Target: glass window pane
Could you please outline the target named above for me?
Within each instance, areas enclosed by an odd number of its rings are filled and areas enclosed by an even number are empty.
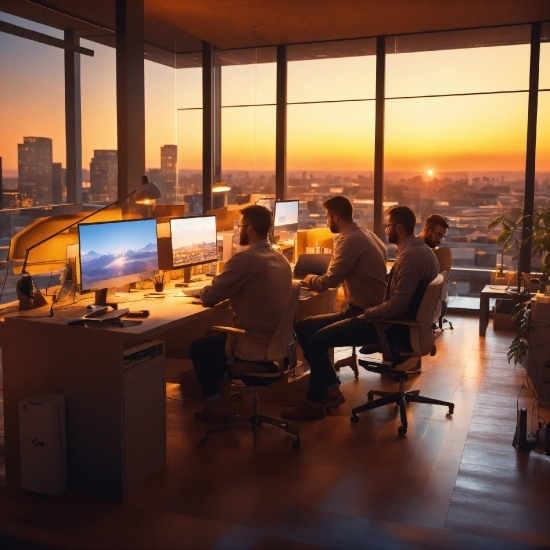
[[[539,92],[539,97],[537,126],[536,172],[535,207],[550,207],[550,92]]]
[[[66,162],[64,84],[64,55],[63,50],[5,33],[0,33],[0,72],[2,83],[0,87],[0,118],[2,125],[0,136],[0,156],[2,160],[5,189],[12,191],[4,206],[28,207],[63,202],[66,198],[63,174]],[[19,25],[23,20],[2,14],[2,20]],[[29,21],[26,26],[38,30]]]
[[[178,163],[178,181],[176,189],[176,197],[174,202],[181,203],[185,201],[188,205],[188,213],[193,214],[202,214],[202,146],[203,132],[202,109],[198,110],[178,110],[178,139],[177,143],[178,147],[177,155]]]
[[[227,51],[216,51],[215,63],[221,67],[222,84],[221,89],[221,106],[240,105],[276,104],[276,48],[258,48],[254,49]]]
[[[539,89],[550,89],[550,42],[541,44],[540,54],[539,85]]]
[[[175,84],[177,96],[177,106],[179,109],[192,108],[202,108],[202,67],[193,67],[191,68],[181,68],[176,71],[176,82]],[[200,63],[202,63],[202,54],[200,54]],[[180,57],[178,54],[178,61]]]
[[[116,82],[116,49],[82,39],[82,46],[94,50],[94,57],[81,56],[81,93],[82,115],[82,160],[83,202],[97,201],[110,202],[117,199],[118,178]]]
[[[386,97],[406,97],[426,95],[500,91],[507,90],[527,90],[529,70],[529,45],[521,45],[461,50],[421,52],[387,56]]]
[[[175,57],[173,57],[173,66],[146,61],[144,65],[145,73],[145,112],[146,144],[146,170],[150,180],[157,184],[161,191],[161,198],[156,201],[160,204],[174,204],[176,197],[177,169],[177,99]]]
[[[328,43],[294,46],[288,46],[288,86],[287,99],[289,103],[319,101],[330,101],[350,99],[373,99],[375,95],[375,39],[348,41],[333,43],[338,50],[331,49]]]
[[[464,296],[479,297],[479,292],[490,280],[490,270],[494,269],[502,249],[496,245],[496,231],[489,234],[487,226],[499,211],[499,203],[504,207],[522,207],[524,194],[527,105],[528,93],[482,96],[429,98],[386,101],[385,196],[386,206],[397,204],[410,206],[416,212],[419,232],[423,221],[429,214],[438,213],[450,219],[450,228],[444,245],[452,248],[453,258],[450,292],[451,296]],[[512,269],[515,265],[510,256],[505,257],[506,268]]]
[[[303,200],[307,207],[300,209],[300,222],[303,227],[325,226],[325,221],[323,215],[322,202],[331,196],[343,194],[353,201],[356,220],[363,226],[372,229],[373,217],[374,114],[374,101],[368,102],[350,102],[288,106],[287,169],[288,177],[287,198]]]
[[[221,151],[222,179],[228,183],[232,188],[228,195],[228,200],[231,204],[237,201],[238,195],[253,193],[265,195],[275,195],[275,140],[276,108],[272,106],[260,107],[228,107],[222,108],[222,138]]]

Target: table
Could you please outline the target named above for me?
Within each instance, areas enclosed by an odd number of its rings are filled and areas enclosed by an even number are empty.
[[[127,351],[156,340],[164,342],[166,355],[175,357],[187,354],[187,342],[203,335],[207,326],[231,323],[231,312],[227,301],[209,309],[192,303],[190,298],[172,296],[160,299],[143,299],[143,293],[132,293],[126,297],[130,301],[120,305],[134,310],[147,308],[151,315],[138,325],[122,328],[114,325],[98,328],[67,325],[67,319],[86,314],[86,304],[92,300],[78,302],[74,307],[57,311],[57,317],[49,317],[49,306],[6,316],[2,332],[6,458],[6,482],[8,487],[17,489],[20,485],[18,402],[38,392],[63,393],[66,402],[68,488],[122,502],[127,492],[128,463],[125,452],[125,403],[129,403],[125,397],[124,356]],[[298,313],[302,316],[330,311],[335,299],[335,290],[300,301]],[[141,401],[134,398],[132,415],[138,414]],[[158,392],[152,397],[159,408]],[[165,391],[164,386],[161,398],[164,407]]]
[[[486,285],[482,290],[480,294],[479,328],[479,336],[485,336],[489,320],[489,300],[492,298],[499,298],[512,297],[506,293],[507,285]]]

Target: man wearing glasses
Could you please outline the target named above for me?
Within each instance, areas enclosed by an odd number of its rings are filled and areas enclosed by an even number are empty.
[[[435,255],[420,237],[414,237],[416,217],[413,211],[406,206],[399,206],[391,209],[388,213],[385,228],[389,242],[397,245],[396,259],[389,276],[383,303],[366,309],[364,314],[337,322],[313,334],[309,339],[310,379],[306,399],[299,406],[281,413],[281,417],[290,420],[316,420],[324,418],[323,396],[326,388],[338,383],[328,352],[333,347],[358,346],[379,342],[375,326],[368,320],[374,318],[384,318],[415,317],[427,285],[437,276],[439,270]],[[409,327],[394,325],[386,332],[390,347],[404,351],[410,351]]]
[[[246,331],[237,335],[231,351],[234,357],[244,361],[264,362],[270,342],[280,321],[286,310],[292,287],[291,267],[286,258],[272,247],[267,237],[272,223],[271,212],[263,206],[252,205],[240,210],[239,232],[240,244],[249,248],[238,253],[225,263],[222,273],[214,278],[211,285],[204,287],[201,296],[202,305],[209,307],[228,299],[233,313],[233,326]],[[203,409],[194,415],[197,420],[220,423],[234,415],[236,405],[226,396],[221,400],[218,382],[229,367],[226,358],[227,334],[220,332],[198,339],[191,343],[189,353],[206,403]],[[265,362],[266,368],[276,372],[276,366],[270,362]]]
[[[449,225],[443,217],[437,214],[432,214],[426,218],[424,227],[419,236],[429,247],[433,249],[439,246],[446,236]]]

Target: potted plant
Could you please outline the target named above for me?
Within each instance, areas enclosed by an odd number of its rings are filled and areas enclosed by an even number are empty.
[[[523,247],[531,245],[532,256],[541,258],[541,272],[547,281],[550,274],[550,207],[540,207],[533,213],[533,227],[531,235],[523,240],[520,233],[525,217],[522,209],[516,209],[502,210],[488,225],[489,230],[500,226],[500,233],[496,241],[503,244],[503,254],[508,250],[516,248],[512,259],[519,259]],[[520,363],[529,349],[531,334],[541,326],[548,326],[548,323],[538,323],[533,321],[531,317],[531,301],[527,282],[524,281],[524,291],[521,290],[521,280],[520,269],[518,269],[518,290],[516,294],[519,298],[511,315],[516,322],[518,327],[516,335],[509,347],[507,355],[509,363],[513,360],[515,364]]]

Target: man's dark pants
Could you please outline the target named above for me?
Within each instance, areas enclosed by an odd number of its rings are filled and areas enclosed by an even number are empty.
[[[302,349],[305,358],[311,367],[309,387],[307,399],[313,402],[321,402],[324,394],[328,388],[337,387],[339,382],[330,359],[329,352],[332,347],[353,345],[364,345],[372,341],[371,331],[375,338],[374,342],[378,342],[376,331],[373,326],[363,320],[360,325],[354,326],[357,333],[356,344],[347,341],[349,337],[348,332],[352,326],[343,323],[354,320],[355,317],[363,313],[362,309],[351,305],[346,311],[315,316],[300,320],[296,325],[295,330],[298,341]],[[364,325],[371,326],[371,329],[365,329]]]
[[[192,342],[189,348],[189,354],[199,381],[205,401],[211,401],[219,397],[219,390],[218,383],[229,369],[225,352],[225,347],[227,334],[222,332],[217,332],[196,340]],[[263,365],[274,372],[277,370],[276,366],[270,362],[254,361],[254,363]],[[237,357],[235,361],[241,361]]]

